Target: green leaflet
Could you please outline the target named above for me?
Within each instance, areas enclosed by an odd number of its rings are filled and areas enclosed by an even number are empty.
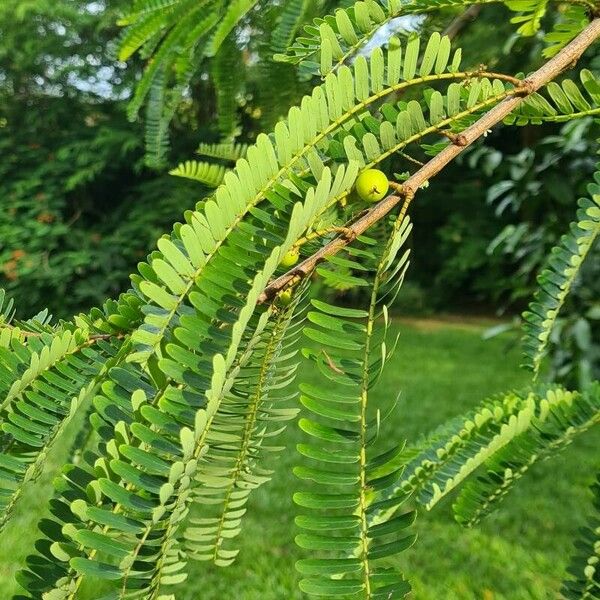
[[[524,335],[523,344],[526,361],[525,365],[532,370],[537,378],[549,340],[552,329],[582,265],[586,258],[590,249],[600,233],[600,171],[596,171],[594,183],[588,186],[590,197],[579,201],[579,210],[577,214],[577,221],[571,224],[570,233],[562,237],[559,245],[553,249],[547,267],[543,270],[538,279],[540,287],[528,311],[524,313]]]
[[[347,597],[351,595],[374,598],[404,597],[411,588],[396,570],[383,568],[377,561],[401,552],[414,542],[414,537],[405,531],[415,518],[409,513],[393,518],[403,500],[393,501],[395,511],[372,527],[369,521],[369,513],[378,504],[382,490],[401,475],[394,462],[399,449],[383,452],[376,445],[381,409],[369,406],[369,393],[390,353],[386,345],[387,311],[384,301],[394,296],[401,284],[408,264],[408,254],[401,249],[411,230],[410,221],[406,218],[395,222],[388,243],[380,246],[363,236],[355,247],[346,248],[344,261],[355,264],[367,284],[373,276],[371,301],[367,312],[343,309],[317,301],[312,304],[317,311],[308,314],[310,325],[305,327],[305,335],[317,345],[304,351],[314,362],[322,377],[322,386],[303,386],[300,399],[311,417],[300,422],[301,428],[311,436],[310,443],[300,445],[298,450],[310,460],[310,466],[295,468],[294,473],[306,483],[304,489],[294,495],[294,502],[303,509],[295,523],[304,531],[295,538],[300,547],[311,551],[312,557],[298,563],[297,568],[305,577],[300,584],[301,590],[312,597]],[[382,335],[375,332],[378,318],[382,318]],[[367,261],[368,269],[360,268],[358,257]]]
[[[172,175],[200,182],[209,187],[218,187],[222,182],[227,169],[222,165],[189,160],[182,163],[176,168],[168,172]]]
[[[11,321],[14,315],[14,299],[6,297],[6,293],[4,289],[0,288],[0,320],[2,324],[10,324]]]
[[[234,227],[253,205],[247,206],[237,194],[255,195],[258,177],[262,185],[263,177],[268,181],[272,169],[276,168],[274,150],[266,136],[260,136],[258,144],[249,154],[249,161],[241,161],[238,172],[226,175],[225,184],[217,192],[215,199],[206,203],[204,215],[198,211],[187,213],[187,222],[174,233],[172,241],[166,238],[158,242],[162,256],[154,252],[158,264],[170,263],[186,286],[181,291],[172,276],[165,281],[165,269],[161,268],[159,273],[154,273],[142,264],[141,272],[148,279],[135,282],[143,294],[154,304],[158,305],[146,320],[146,324],[133,338],[141,348],[135,358],[142,361],[147,359],[177,321],[177,312],[184,310],[183,302],[194,290],[194,282],[200,272],[211,270],[213,265],[207,263],[213,259],[226,243],[228,247],[235,247],[237,239],[227,240]],[[279,206],[291,202],[294,194],[291,189],[275,184],[270,198]],[[344,171],[340,171],[341,178],[335,180],[336,192],[347,191],[352,182],[347,177],[344,181]],[[258,256],[261,250],[254,240],[253,256]],[[253,212],[255,216],[266,216],[266,213]],[[172,259],[177,255],[177,265],[172,265]],[[165,247],[169,249],[170,255],[165,257]],[[171,289],[161,288],[160,283],[164,284]],[[283,222],[283,213],[277,220]],[[240,257],[243,263],[246,258]]]
[[[108,299],[102,308],[93,308],[90,312],[89,317],[93,326],[97,327],[106,333],[116,329],[116,330],[128,333],[139,326],[143,320],[143,314],[141,310],[143,303],[141,297],[130,291],[120,295],[117,300]]]
[[[554,456],[562,448],[567,445],[577,436],[600,422],[600,384],[595,384],[583,393],[571,393],[558,389],[548,393],[540,404],[540,413],[532,420],[531,427],[516,437],[488,460],[483,466],[484,474],[475,479],[470,480],[463,488],[453,507],[457,522],[470,527],[491,511],[517,481],[524,476],[530,467],[540,460]]]

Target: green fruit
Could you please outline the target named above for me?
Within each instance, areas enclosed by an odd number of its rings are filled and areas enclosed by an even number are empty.
[[[291,290],[288,289],[283,291],[279,293],[278,298],[280,304],[285,307],[289,306],[291,304],[293,296]]]
[[[382,200],[388,192],[389,188],[389,184],[387,176],[382,171],[374,169],[368,169],[360,174],[357,179],[355,187],[359,196],[363,201],[370,202],[376,202]]]
[[[300,256],[299,249],[295,248],[286,253],[283,257],[280,264],[285,268],[293,267],[298,261]]]

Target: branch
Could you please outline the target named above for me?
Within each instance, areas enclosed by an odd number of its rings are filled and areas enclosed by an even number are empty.
[[[453,20],[443,33],[443,35],[447,36],[451,39],[454,39],[461,31],[478,17],[482,9],[482,5],[473,5]]]
[[[282,290],[295,284],[312,273],[317,265],[328,257],[334,255],[390,212],[404,198],[403,212],[406,212],[416,192],[423,184],[436,175],[466,149],[517,108],[526,98],[557,77],[565,70],[575,65],[586,49],[592,45],[600,35],[600,18],[596,18],[569,44],[552,59],[524,80],[514,91],[514,95],[505,99],[459,135],[456,142],[448,146],[412,175],[402,186],[398,186],[399,192],[387,197],[347,227],[348,233],[333,240],[287,273],[274,280],[265,290],[258,301],[265,302],[273,298]]]

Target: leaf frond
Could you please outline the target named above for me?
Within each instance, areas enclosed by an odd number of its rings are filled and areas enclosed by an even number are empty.
[[[504,396],[484,401],[481,405],[463,417],[458,417],[443,425],[405,453],[405,469],[399,486],[390,495],[397,493],[404,494],[416,492],[418,501],[430,509],[459,484],[486,460],[521,432],[529,427],[537,406],[536,396],[532,393],[511,393]]]
[[[223,43],[230,35],[234,28],[248,12],[256,6],[258,0],[231,0],[228,5],[213,34],[206,50],[206,56],[215,56]]]
[[[580,200],[577,221],[571,224],[569,233],[562,237],[559,245],[552,249],[550,258],[547,265],[538,278],[539,289],[528,311],[524,313],[524,333],[523,344],[526,362],[525,366],[532,370],[537,378],[548,345],[552,329],[586,258],[595,241],[600,234],[600,171],[596,171],[594,183],[588,185],[589,197]]]
[[[196,486],[193,502],[198,516],[193,512],[184,533],[187,553],[191,559],[211,560],[220,566],[227,566],[234,561],[236,550],[230,546],[240,531],[246,503],[251,492],[270,480],[271,472],[260,465],[267,453],[271,456],[281,450],[270,441],[284,430],[286,421],[294,418],[298,411],[289,407],[290,393],[283,397],[279,390],[289,389],[295,377],[298,361],[295,347],[303,320],[296,318],[292,327],[291,322],[302,294],[296,291],[296,300],[280,312],[272,323],[265,328],[248,364],[241,369],[231,390],[224,399],[209,434],[210,447],[196,477]]]
[[[42,470],[50,448],[60,437],[68,424],[82,406],[87,403],[96,386],[96,382],[115,360],[121,343],[119,339],[93,339],[90,331],[86,329],[68,329],[51,337],[44,342],[40,340],[25,354],[24,348],[19,349],[12,343],[12,351],[22,359],[28,357],[12,374],[17,377],[5,393],[0,414],[0,487],[0,531],[6,523],[23,490],[24,485],[36,478]]]
[[[270,41],[273,53],[283,53],[293,41],[295,35],[303,20],[307,5],[306,0],[290,0],[285,3],[280,15],[277,26],[273,29]]]
[[[241,158],[245,158],[247,153],[248,148],[248,144],[223,142],[216,144],[210,144],[204,143],[200,144],[196,152],[199,155],[226,161],[234,162]]]
[[[298,561],[297,568],[305,578],[300,583],[300,589],[310,596],[343,597],[360,593],[372,598],[403,598],[411,588],[398,570],[383,567],[378,560],[391,557],[410,547],[416,538],[406,531],[416,516],[410,512],[396,516],[404,500],[399,498],[392,502],[394,510],[375,524],[369,517],[379,506],[382,491],[400,476],[400,469],[393,464],[403,445],[381,450],[376,444],[383,409],[369,405],[370,393],[391,353],[385,341],[388,323],[385,297],[401,285],[408,263],[408,252],[402,248],[411,230],[409,219],[400,217],[395,220],[387,243],[382,245],[365,236],[359,237],[356,246],[348,247],[342,260],[355,264],[365,286],[372,286],[368,310],[339,308],[313,299],[314,310],[308,314],[309,325],[303,331],[314,346],[303,351],[315,364],[321,375],[320,385],[302,385],[300,400],[311,416],[300,420],[300,428],[311,437],[309,443],[298,445],[298,451],[310,460],[310,466],[295,468],[294,473],[309,486],[294,494],[294,502],[305,511],[295,520],[302,532],[295,539],[300,547],[311,552],[311,558]],[[381,332],[377,331],[376,322],[382,318]],[[365,270],[360,259],[366,260],[369,268]]]
[[[335,178],[326,169],[319,183],[303,192],[301,201],[281,206],[277,197],[271,197],[282,213],[279,222],[264,210],[248,221],[237,239],[241,246],[230,244],[215,263],[215,269],[194,282],[185,299],[191,304],[178,320],[177,334],[162,348],[160,360],[151,354],[138,361],[130,353],[126,364],[111,369],[94,402],[96,411],[90,419],[99,437],[98,455],[89,453],[79,465],[69,465],[57,485],[57,505],[69,507],[71,516],[55,515],[60,521],[42,530],[49,540],[38,545],[47,549],[21,578],[29,584],[43,572],[43,591],[61,593],[76,590],[84,578],[107,579],[123,598],[136,597],[154,598],[185,576],[186,555],[179,541],[192,502],[201,497],[193,494],[201,467],[208,478],[211,469],[204,463],[224,449],[221,444],[231,442],[231,432],[220,427],[233,405],[227,402],[238,378],[248,364],[269,323],[274,307],[257,309],[259,298],[279,267],[282,257],[303,234],[326,204],[345,186],[352,186],[358,170],[340,168]],[[189,277],[191,263],[185,263],[182,251],[171,242],[158,244],[170,263],[157,256],[153,262],[154,271],[141,270],[151,279],[139,280],[139,288],[170,311],[169,294],[154,282],[162,281],[176,290],[181,284],[180,274]],[[209,238],[216,243],[209,231],[194,233],[199,248]],[[82,490],[70,478],[74,472],[87,480]],[[134,333],[138,345],[150,331],[141,329]],[[217,559],[226,560],[233,556],[220,548]],[[153,323],[160,323],[161,313],[152,311]]]
[[[600,385],[596,384],[582,393],[569,393],[559,390],[546,397],[546,402],[540,403],[540,415],[532,421],[531,427],[516,437],[488,460],[483,466],[483,474],[468,482],[462,489],[453,507],[456,520],[461,524],[469,527],[477,523],[494,509],[499,501],[505,497],[515,483],[537,462],[554,456],[578,436],[600,422]]]
[[[337,71],[342,65],[349,63],[361,52],[374,35],[392,20],[400,16],[433,12],[441,9],[479,4],[501,3],[501,0],[479,0],[475,2],[467,2],[463,0],[413,0],[409,2],[393,0],[383,3],[373,0],[359,0],[348,8],[338,9],[334,14],[315,19],[310,25],[306,25],[302,33],[288,48],[286,54],[276,54],[276,60],[298,64],[302,72],[313,75],[317,74],[325,77],[328,73]],[[546,13],[549,0],[505,0],[503,3],[519,15],[513,17],[512,22],[519,25],[518,34],[532,36],[540,28],[541,20]],[[567,33],[558,29],[553,33],[557,44],[565,44],[567,35],[571,34],[575,27],[570,25]],[[593,9],[593,3],[585,0],[572,0],[572,3]]]
[[[217,115],[219,130],[226,139],[233,139],[239,134],[239,101],[238,94],[242,86],[245,71],[239,68],[240,63],[243,59],[242,51],[238,46],[235,36],[231,35],[220,42],[212,62],[212,76],[216,87]]]
[[[218,187],[222,182],[226,172],[226,168],[222,165],[211,163],[188,160],[169,172],[171,175],[197,181],[209,187],[214,188]]]

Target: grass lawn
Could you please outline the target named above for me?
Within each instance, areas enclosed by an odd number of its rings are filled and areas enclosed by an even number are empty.
[[[573,534],[584,521],[589,504],[588,486],[597,463],[597,449],[600,442],[600,432],[596,431],[574,444],[555,460],[537,466],[495,514],[475,530],[463,530],[451,520],[451,498],[437,507],[432,514],[420,514],[416,526],[419,536],[418,543],[401,557],[401,564],[414,587],[413,600],[537,600],[557,598],[561,580],[570,551]],[[471,406],[488,395],[524,385],[529,377],[518,369],[520,355],[517,348],[506,353],[506,337],[483,342],[479,326],[420,322],[416,324],[397,324],[402,337],[397,353],[376,391],[376,397],[387,400],[403,391],[391,428],[395,436],[412,438]],[[291,495],[298,485],[290,470],[299,458],[290,451],[278,461],[274,480],[251,497],[247,519],[239,542],[242,550],[235,565],[225,570],[202,564],[193,564],[187,586],[176,597],[181,600],[290,600],[304,598],[297,590],[294,563],[301,555],[293,540],[295,533]],[[35,526],[51,493],[51,473],[42,477],[42,485],[28,490],[2,539],[0,550],[0,598],[8,598],[19,589],[12,576],[31,549],[35,536]],[[285,442],[292,448],[303,436],[293,425],[285,435]],[[64,461],[64,448],[57,448],[52,458],[53,468]],[[302,369],[302,377],[308,381],[312,375],[308,369]],[[95,594],[81,594],[81,598],[93,598]]]

